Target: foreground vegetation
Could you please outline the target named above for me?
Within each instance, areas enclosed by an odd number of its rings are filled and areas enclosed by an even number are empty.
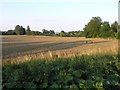
[[[115,90],[120,89],[120,61],[119,61],[117,56],[115,55],[96,55],[90,56],[84,55],[86,56],[82,56],[70,58],[62,58],[50,60],[35,60],[18,64],[8,64],[3,66],[3,90],[9,89],[12,88],[25,88],[29,90],[30,88],[34,88],[35,90],[40,88],[46,90],[52,88],[59,88],[74,89],[72,88],[88,90],[91,89],[95,89],[100,90],[98,89]]]

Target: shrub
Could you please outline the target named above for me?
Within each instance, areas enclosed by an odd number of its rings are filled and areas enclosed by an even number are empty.
[[[105,89],[112,90],[120,88],[120,63],[118,60],[117,56],[113,55],[96,55],[92,56],[82,56],[70,58],[62,58],[51,60],[36,60],[22,63],[18,64],[8,64],[3,66],[3,80],[2,82],[3,86],[3,90],[14,88],[21,89],[46,89],[55,88],[59,89],[60,88],[71,89],[75,88],[76,89],[84,88],[85,89]]]

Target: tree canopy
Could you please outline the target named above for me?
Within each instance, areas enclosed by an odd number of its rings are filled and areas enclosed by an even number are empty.
[[[37,31],[33,31],[31,30],[29,24],[26,29],[22,26],[18,25],[16,25],[14,30],[2,31],[2,35],[38,35],[53,36],[68,37],[79,37],[94,38],[119,38],[120,32],[120,31],[117,30],[120,28],[120,26],[117,21],[116,21],[110,25],[111,24],[107,21],[101,21],[103,20],[99,17],[92,17],[92,19],[87,23],[83,29],[83,32],[82,30],[74,31],[66,32],[63,30],[60,32],[56,34],[54,30],[51,30],[43,29],[42,32]]]
[[[85,26],[84,31],[85,37],[90,38],[98,37],[99,33],[99,30],[102,23],[102,21],[100,17],[93,17],[87,25]]]

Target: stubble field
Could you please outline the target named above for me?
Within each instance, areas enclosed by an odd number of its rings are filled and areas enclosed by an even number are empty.
[[[3,62],[7,62],[22,61],[27,61],[35,59],[40,59],[47,58],[47,59],[51,58],[68,57],[79,55],[88,54],[88,55],[92,54],[101,53],[110,53],[115,54],[117,53],[118,45],[118,41],[114,39],[97,39],[87,38],[87,39],[83,37],[60,37],[42,36],[2,36],[2,48],[3,58]]]

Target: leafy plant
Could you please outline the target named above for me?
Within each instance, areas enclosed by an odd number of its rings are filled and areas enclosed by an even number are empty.
[[[56,89],[61,89],[59,88],[65,89],[69,89],[69,90],[73,89],[77,90],[81,89],[86,90],[91,90],[96,89],[94,90],[106,89],[111,90],[120,88],[120,63],[117,57],[117,55],[97,55],[89,56],[85,55],[85,56],[74,57],[68,58],[62,58],[51,60],[34,60],[27,62],[16,64],[7,64],[2,67],[3,69],[3,80],[2,82],[3,90],[15,88],[18,89],[38,89],[47,90],[55,88]]]

